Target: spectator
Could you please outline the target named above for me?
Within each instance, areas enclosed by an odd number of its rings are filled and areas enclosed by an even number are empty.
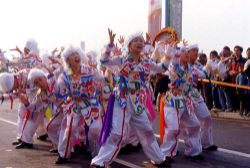
[[[233,55],[234,57],[231,62],[229,66],[229,75],[231,79],[231,83],[236,83],[236,76],[238,75],[239,71],[238,71],[240,66],[242,66],[243,67],[246,61],[246,59],[242,57],[243,48],[242,47],[237,45],[237,46],[234,47],[234,51]],[[235,111],[239,109],[239,100],[237,96],[236,95],[236,88],[231,88],[231,95],[233,108]]]
[[[218,80],[214,73],[212,71],[213,68],[216,67],[219,62],[218,56],[218,52],[214,50],[210,52],[209,61],[208,60],[206,68],[207,68],[207,73],[210,79],[217,80]],[[213,103],[214,109],[213,107],[212,111],[223,111],[226,109],[222,109],[219,98],[219,86],[217,84],[213,84],[212,87],[212,91]]]
[[[210,83],[202,83],[201,85],[202,89],[201,87],[201,93],[204,99],[209,110],[211,110],[213,107],[213,98],[211,94],[212,92],[212,84]],[[197,63],[199,63],[203,70],[207,62],[207,55],[203,53],[200,53],[198,57]],[[206,79],[210,79],[209,75],[205,72],[206,78]],[[200,88],[200,84],[199,82],[197,88]]]
[[[250,59],[245,63],[244,67],[244,71],[247,77],[248,81],[248,86],[250,86]],[[248,90],[247,97],[247,107],[246,116],[250,117],[250,90]]]
[[[236,88],[237,92],[236,92],[239,98],[240,104],[239,114],[243,116],[244,115],[246,115],[247,111],[247,91],[246,89]],[[243,70],[243,66],[239,66],[239,72],[237,76],[236,77],[236,84],[241,85],[247,85],[248,83],[247,75],[246,74]]]
[[[218,65],[219,70],[222,76],[221,75],[221,80],[224,82],[231,82],[231,79],[229,74],[228,73],[228,65],[230,64],[231,58],[231,52],[229,47],[227,46],[225,46],[220,54],[221,60],[219,64]],[[232,104],[231,92],[232,88],[227,86],[220,86],[219,92],[219,96],[220,102],[224,109],[226,108],[225,112],[231,112],[233,111]]]
[[[250,47],[249,47],[246,52],[247,58],[248,59],[250,59]]]

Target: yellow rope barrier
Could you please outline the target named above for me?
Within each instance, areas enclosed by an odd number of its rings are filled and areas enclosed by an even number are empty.
[[[238,88],[250,90],[250,86],[245,85],[241,85],[229,83],[219,81],[213,80],[203,79],[199,79],[199,81],[206,83],[211,83],[220,85],[225,86],[233,87]]]

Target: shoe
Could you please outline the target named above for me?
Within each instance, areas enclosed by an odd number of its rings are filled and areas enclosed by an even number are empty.
[[[48,137],[48,135],[46,134],[39,136],[36,138],[41,141],[46,141]]]
[[[239,114],[242,118],[244,116],[244,112],[240,110],[239,113]]]
[[[121,148],[119,154],[125,154],[126,155],[131,153],[131,150],[130,145],[126,145],[126,146]]]
[[[211,109],[212,112],[218,112],[222,111],[222,109],[214,107],[214,108]]]
[[[199,155],[191,156],[186,156],[186,158],[194,160],[199,160],[200,161],[204,160],[204,156],[200,154]]]
[[[166,158],[166,160],[159,164],[154,164],[154,166],[156,166],[158,168],[170,168],[171,166],[171,161],[170,160]]]
[[[168,157],[167,155],[166,160],[167,162],[172,163],[174,162],[174,159],[172,157]]]
[[[57,164],[63,164],[68,163],[68,159],[64,158],[63,158],[59,156],[56,162],[54,163]]]
[[[15,146],[20,144],[21,143],[22,143],[21,139],[17,139],[17,141],[12,142],[12,146],[13,144]]]
[[[227,109],[226,108],[225,112],[233,112],[233,109],[231,108]]]
[[[250,113],[249,111],[246,115],[246,117],[250,117]]]
[[[77,145],[74,146],[74,153],[79,154],[80,154],[80,152],[81,146],[77,144]]]
[[[141,144],[140,143],[135,146],[133,145],[130,145],[130,151],[133,152],[139,152],[141,148]]]
[[[26,142],[21,142],[20,144],[16,146],[16,149],[21,149],[25,148],[29,149],[33,148],[33,144],[25,143]]]
[[[104,166],[92,165],[91,164],[89,168],[104,168]]]
[[[51,153],[58,153],[58,150],[56,148],[52,148],[48,151]]]
[[[202,149],[205,151],[217,151],[218,147],[216,145],[212,145],[210,146]]]

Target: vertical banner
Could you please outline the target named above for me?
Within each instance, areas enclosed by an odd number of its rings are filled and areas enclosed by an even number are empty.
[[[169,0],[165,0],[165,27],[170,27],[170,7],[169,4],[170,6]]]
[[[148,32],[151,38],[154,38],[155,34],[160,30],[161,30],[162,14],[162,0],[149,0],[149,7],[148,24]]]
[[[170,27],[174,28],[177,33],[178,33],[179,39],[182,39],[182,0],[166,0],[166,3],[169,3],[165,6],[169,8],[167,9],[166,7],[166,18],[170,19],[169,20],[168,22]]]

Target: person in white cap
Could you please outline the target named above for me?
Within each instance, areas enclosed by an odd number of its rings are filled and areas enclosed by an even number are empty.
[[[92,50],[86,53],[87,61],[89,66],[96,69],[97,67],[97,60],[96,62],[97,58],[97,52],[96,52]]]
[[[87,140],[89,136],[89,138],[91,151],[93,155],[99,148],[98,139],[101,127],[102,119],[101,121],[100,113],[98,103],[96,96],[95,98],[96,90],[96,86],[95,81],[99,81],[102,80],[102,76],[95,70],[86,65],[82,65],[81,59],[83,58],[83,53],[81,49],[77,47],[71,46],[64,50],[63,54],[64,66],[65,70],[61,75],[58,80],[59,84],[58,83],[59,94],[66,94],[67,99],[63,105],[64,118],[62,124],[60,132],[58,148],[59,156],[55,164],[62,164],[67,162],[70,157],[71,153],[71,149],[74,141],[78,136],[78,129],[79,121],[83,119],[84,122],[82,126],[86,128],[86,132]]]
[[[31,100],[34,96],[36,91],[34,87],[29,84],[27,78],[28,74],[28,70],[27,69],[23,69],[17,73],[9,73],[5,72],[0,74],[0,92],[3,93],[8,93],[7,97],[3,96],[2,97],[2,101],[7,100],[11,100],[13,104],[13,100],[12,95],[17,97],[23,94],[30,98]],[[25,115],[27,110],[24,104],[20,102],[18,109],[17,129],[17,140],[19,141],[11,143],[14,145],[17,145],[21,143],[21,139],[24,122]]]
[[[5,57],[4,53],[0,48],[0,73],[3,72],[8,72],[9,71],[9,67],[10,61]]]
[[[59,132],[60,124],[62,120],[62,110],[60,105],[62,104],[63,100],[62,98],[58,98],[56,94],[57,90],[56,76],[51,72],[47,75],[44,71],[33,67],[29,73],[28,77],[28,81],[39,89],[34,99],[31,102],[24,97],[21,98],[22,103],[26,105],[26,107],[29,112],[29,117],[27,117],[25,127],[24,127],[21,139],[22,143],[16,147],[18,149],[28,147],[32,147],[33,141],[33,137],[41,122],[43,122],[45,115],[50,121],[47,128],[48,134],[54,148],[56,149],[58,144]]]
[[[217,150],[217,146],[213,144],[212,124],[212,120],[211,115],[203,98],[196,88],[198,82],[198,78],[205,78],[205,73],[198,68],[195,63],[197,59],[198,55],[199,48],[197,44],[188,45],[187,50],[189,58],[189,63],[193,72],[193,74],[197,74],[193,81],[193,85],[196,86],[192,89],[191,93],[191,97],[194,101],[196,105],[195,104],[194,109],[195,113],[201,124],[201,141],[203,149],[203,150],[210,151],[215,151]]]
[[[90,167],[92,168],[99,167],[107,167],[115,158],[118,154],[125,136],[129,123],[136,132],[145,153],[157,167],[169,167],[170,163],[165,162],[164,156],[160,149],[153,132],[151,124],[145,111],[145,101],[146,95],[144,86],[145,82],[149,76],[150,72],[162,72],[166,70],[166,63],[155,64],[144,58],[141,54],[144,48],[145,42],[142,33],[136,33],[131,35],[127,40],[128,53],[126,56],[118,57],[120,56],[110,57],[113,49],[114,49],[114,42],[115,34],[109,29],[109,37],[110,41],[101,59],[102,64],[112,69],[112,66],[119,66],[119,80],[117,85],[114,89],[113,109],[107,110],[105,118],[111,115],[111,121],[103,124],[109,124],[110,129],[106,129],[106,133],[101,134],[101,139],[102,145],[97,156],[92,159]],[[105,129],[106,125],[103,126]]]
[[[194,103],[191,97],[190,98],[190,93],[193,89],[193,85],[192,81],[195,77],[188,63],[188,56],[185,47],[184,47],[179,50],[174,49],[176,48],[171,47],[172,53],[167,55],[171,55],[171,62],[168,68],[168,73],[170,81],[169,90],[165,94],[165,98],[161,100],[164,104],[164,119],[162,122],[167,125],[164,131],[163,140],[161,148],[167,160],[172,161],[172,158],[177,155],[178,143],[179,136],[185,131],[187,130],[189,134],[189,139],[185,139],[186,148],[184,153],[186,157],[201,160],[203,159],[203,156],[201,155],[202,149],[200,141],[200,124],[194,112]]]
[[[41,63],[42,60],[40,59],[39,55],[38,42],[33,39],[28,39],[24,47],[23,52],[17,47],[15,49],[11,49],[11,51],[18,51],[20,54],[20,59],[16,61],[12,61],[11,64],[12,65],[16,68],[20,70],[27,68],[29,69]]]

